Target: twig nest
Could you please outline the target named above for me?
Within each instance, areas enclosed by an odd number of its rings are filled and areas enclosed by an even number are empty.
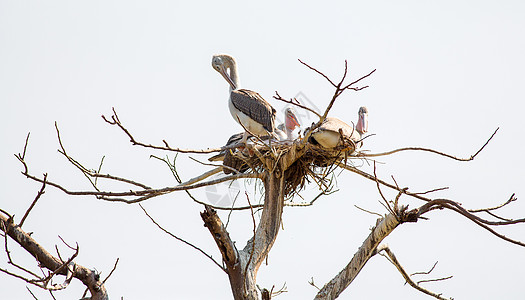
[[[225,174],[254,172],[253,173],[284,171],[284,181],[285,197],[290,198],[293,194],[302,190],[307,182],[315,182],[321,190],[326,191],[330,189],[332,185],[332,173],[340,161],[353,156],[356,146],[352,140],[345,140],[339,145],[333,148],[326,148],[311,143],[301,144],[302,139],[297,139],[293,143],[255,144],[228,150],[224,157],[223,164],[223,170]]]

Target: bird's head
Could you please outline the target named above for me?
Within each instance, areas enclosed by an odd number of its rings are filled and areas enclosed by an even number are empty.
[[[237,89],[238,88],[235,84],[231,78],[229,73],[228,72],[229,68],[231,70],[235,65],[235,60],[232,56],[224,54],[220,54],[218,55],[214,55],[212,58],[212,67],[223,76],[223,77],[230,85],[233,90]]]
[[[285,125],[288,130],[293,131],[296,127],[300,127],[300,124],[297,118],[293,109],[294,108],[288,107],[285,111]]]
[[[368,132],[368,112],[367,108],[363,106],[364,107],[360,107],[358,114],[359,118],[357,123],[356,130],[361,134]]]

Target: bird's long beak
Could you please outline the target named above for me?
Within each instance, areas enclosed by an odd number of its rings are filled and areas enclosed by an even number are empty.
[[[368,115],[365,113],[363,113],[359,115],[359,119],[356,128],[356,130],[362,134],[368,132]]]
[[[230,77],[227,72],[226,68],[224,66],[220,66],[220,68],[219,72],[225,79],[230,85],[232,89],[232,90],[236,90],[237,88],[235,84]]]
[[[286,124],[286,128],[287,127],[292,130],[296,128],[294,127],[300,127],[300,123],[299,122],[294,114],[287,114],[286,121],[285,119]]]

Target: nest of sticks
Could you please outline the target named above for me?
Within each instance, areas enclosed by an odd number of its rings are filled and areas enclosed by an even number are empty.
[[[225,174],[240,173],[261,173],[267,171],[277,171],[284,166],[284,196],[288,199],[296,193],[301,191],[305,187],[306,183],[315,182],[322,191],[329,191],[332,185],[332,173],[337,168],[337,163],[348,158],[356,157],[356,146],[354,142],[350,140],[335,148],[328,149],[321,146],[309,142],[300,147],[304,150],[297,149],[301,142],[301,138],[289,144],[279,143],[269,145],[265,144],[255,144],[245,148],[240,146],[238,149],[228,149],[223,161],[223,170]],[[295,161],[288,166],[282,162],[283,159],[291,159]],[[290,152],[294,152],[297,157],[287,157],[287,155],[295,155]]]

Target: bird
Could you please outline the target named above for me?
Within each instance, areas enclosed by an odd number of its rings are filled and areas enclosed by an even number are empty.
[[[294,140],[297,136],[296,135],[294,136],[293,132],[297,126],[298,127],[300,128],[300,124],[295,114],[295,112],[292,107],[287,107],[285,110],[285,120],[283,124],[278,125],[276,130],[274,131],[276,132],[278,136],[280,141],[290,141]]]
[[[309,141],[314,144],[318,144],[325,148],[334,148],[343,144],[342,139],[351,140],[356,145],[356,149],[362,146],[362,140],[363,136],[368,130],[368,110],[365,106],[359,108],[357,125],[355,127],[349,125],[337,118],[333,117],[327,117],[320,126],[320,127],[314,130],[310,137]]]
[[[231,136],[224,147],[228,149],[223,150],[218,154],[209,158],[208,161],[223,161],[223,165],[237,170],[242,173],[248,169],[247,164],[242,159],[234,157],[234,153],[238,150],[242,151],[243,146],[236,149],[230,147],[238,143],[242,140],[243,132],[240,133],[237,133]],[[284,114],[284,122],[277,127],[276,132],[279,139],[279,143],[293,139],[293,130],[300,125],[293,109],[287,107]],[[230,168],[223,168],[224,173],[227,174],[234,173]],[[263,141],[274,138],[270,136],[265,136],[261,137]]]
[[[257,93],[253,91],[245,89],[240,89],[240,79],[238,73],[237,64],[235,60],[232,56],[225,54],[221,54],[212,56],[212,67],[223,76],[230,86],[229,88],[230,94],[228,103],[230,112],[235,121],[242,125],[246,129],[241,140],[245,145],[248,137],[248,132],[255,135],[260,136],[269,135],[276,136],[275,132],[275,120],[276,110],[261,96]]]

